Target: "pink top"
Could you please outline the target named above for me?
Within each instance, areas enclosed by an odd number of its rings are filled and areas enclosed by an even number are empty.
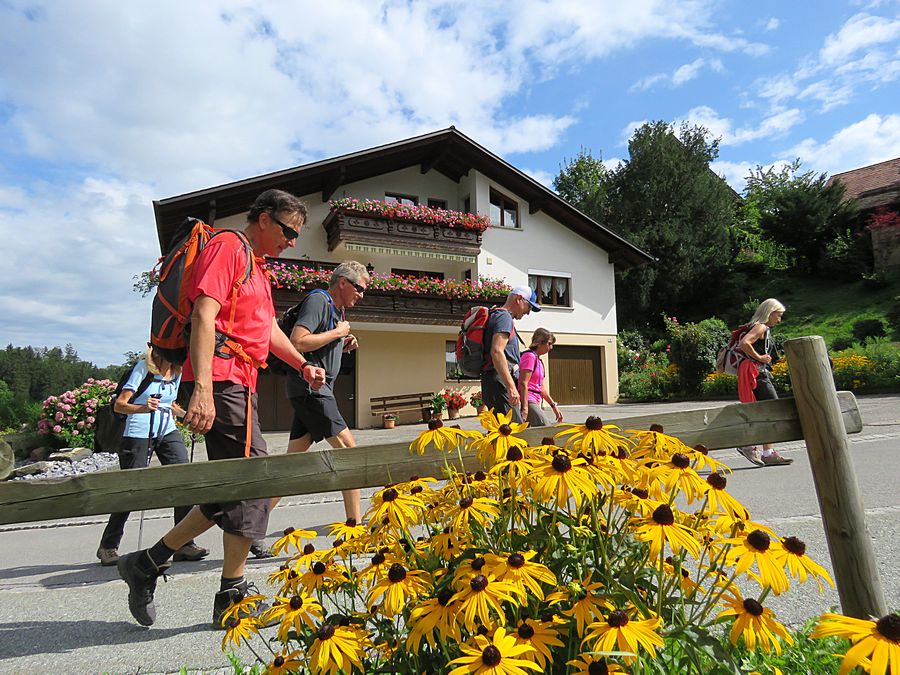
[[[533,402],[540,403],[542,399],[541,393],[544,376],[544,368],[542,362],[535,352],[529,350],[522,353],[520,358],[519,369],[521,373],[525,371],[533,371],[528,383],[528,398],[529,402]]]

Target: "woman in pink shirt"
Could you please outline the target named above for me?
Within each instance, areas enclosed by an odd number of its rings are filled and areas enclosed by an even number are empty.
[[[547,426],[548,424],[541,408],[541,402],[546,400],[555,414],[557,423],[562,422],[563,416],[547,390],[545,382],[545,369],[540,357],[549,353],[555,342],[555,336],[549,331],[543,328],[539,328],[534,331],[529,349],[522,353],[519,364],[519,374],[518,385],[520,394],[522,419],[528,422],[532,426]]]

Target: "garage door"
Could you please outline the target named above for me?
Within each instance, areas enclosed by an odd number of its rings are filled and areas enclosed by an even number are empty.
[[[589,405],[602,403],[600,347],[570,346],[558,346],[549,353],[549,368],[551,397],[561,404],[574,405]]]

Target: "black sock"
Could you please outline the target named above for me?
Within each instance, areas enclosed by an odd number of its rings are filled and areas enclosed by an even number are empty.
[[[243,584],[245,580],[244,575],[236,578],[228,578],[222,577],[220,581],[220,592],[234,588],[237,588]]]
[[[159,566],[168,561],[174,554],[175,550],[170,548],[165,544],[163,539],[160,539],[157,543],[152,546],[148,551],[149,556],[157,566]]]

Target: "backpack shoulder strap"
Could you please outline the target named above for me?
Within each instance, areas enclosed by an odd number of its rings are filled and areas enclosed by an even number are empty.
[[[153,381],[155,377],[152,373],[148,372],[144,377],[134,393],[133,400],[137,398],[147,390],[149,386]]]
[[[211,238],[227,233],[235,234],[244,247],[246,260],[244,273],[236,278],[232,284],[231,303],[227,333],[230,335],[233,331],[237,296],[241,287],[251,276],[253,272],[255,264],[252,248],[245,234],[237,230],[225,229],[215,231]]]
[[[331,310],[330,319],[330,324],[327,330],[330,330],[336,327],[338,320],[337,310],[332,297],[326,289],[316,288],[308,291],[307,298],[309,298],[313,293],[323,294],[326,298],[329,304]]]

